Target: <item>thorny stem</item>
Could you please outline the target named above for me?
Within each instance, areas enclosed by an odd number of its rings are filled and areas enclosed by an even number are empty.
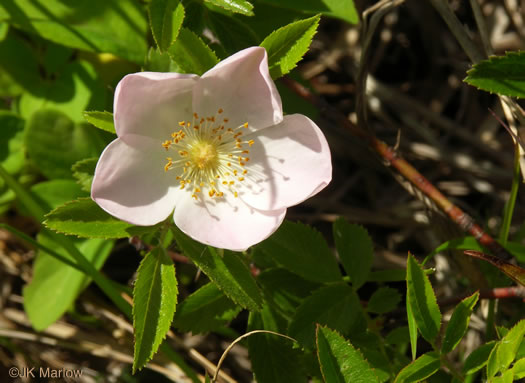
[[[283,83],[302,98],[316,106],[321,110],[329,110],[332,115],[337,116],[339,122],[354,135],[362,139],[391,166],[398,170],[398,172],[414,185],[418,189],[429,198],[462,229],[474,236],[479,243],[489,249],[494,255],[503,260],[508,260],[512,258],[511,254],[498,243],[478,225],[474,222],[473,218],[464,212],[447,198],[433,185],[411,165],[405,160],[399,157],[398,153],[393,149],[383,142],[362,129],[356,126],[337,110],[333,108],[322,99],[313,94],[310,90],[293,80],[286,77],[282,79]]]

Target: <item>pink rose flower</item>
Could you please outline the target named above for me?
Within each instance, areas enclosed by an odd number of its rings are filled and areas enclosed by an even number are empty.
[[[117,138],[106,147],[98,161],[92,186],[91,197],[103,209],[115,217],[136,225],[154,225],[164,220],[172,213],[176,225],[191,238],[215,247],[241,251],[267,238],[278,228],[284,219],[287,207],[295,205],[316,194],[330,182],[332,172],[330,151],[323,133],[308,117],[297,114],[283,116],[281,100],[269,73],[266,50],[260,47],[252,47],[232,55],[201,76],[190,74],[144,72],[126,75],[117,86],[114,102],[114,119]]]

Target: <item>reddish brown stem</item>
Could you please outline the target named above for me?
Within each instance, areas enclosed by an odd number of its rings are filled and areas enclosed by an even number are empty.
[[[337,116],[340,123],[354,135],[361,138],[367,142],[369,146],[392,166],[397,169],[400,174],[430,199],[447,215],[466,232],[470,233],[481,244],[490,250],[494,255],[503,260],[508,260],[512,258],[509,252],[505,249],[489,235],[478,225],[474,221],[471,217],[454,204],[447,198],[421,174],[405,160],[399,157],[398,153],[392,148],[369,133],[355,125],[350,121],[341,113],[333,108],[321,98],[312,93],[310,90],[290,78],[284,77],[281,81],[297,94],[317,107],[321,110],[329,110],[332,115]]]
[[[480,290],[479,299],[509,299],[516,298],[520,299],[525,300],[525,288],[522,286],[514,286],[510,287],[504,287],[484,290]],[[465,295],[446,298],[438,301],[439,307],[446,307],[457,304],[465,298],[471,294],[465,294]]]

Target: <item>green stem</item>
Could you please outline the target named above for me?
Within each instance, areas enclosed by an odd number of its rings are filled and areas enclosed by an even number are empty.
[[[449,361],[446,357],[445,355],[441,355],[441,363],[447,367],[450,372],[455,378],[461,382],[464,382],[464,378],[461,374]],[[436,351],[439,352],[439,350]]]
[[[475,380],[478,374],[477,372],[475,373],[470,374],[465,377],[464,383],[473,383]]]
[[[495,310],[495,306],[496,300],[492,299],[490,301],[489,299],[488,312],[486,322],[486,326],[485,341],[487,342],[495,338],[494,328]]]
[[[520,144],[516,143],[514,157],[513,176],[511,188],[509,198],[505,206],[503,220],[499,236],[500,243],[504,246],[507,244],[512,218],[515,207],[520,181],[520,150],[519,145]]]
[[[73,262],[62,255],[36,241],[32,238],[26,234],[14,228],[9,225],[2,223],[0,223],[0,227],[12,233],[18,237],[34,246],[36,248],[48,254],[67,265],[74,268],[81,272],[85,272],[78,265]]]

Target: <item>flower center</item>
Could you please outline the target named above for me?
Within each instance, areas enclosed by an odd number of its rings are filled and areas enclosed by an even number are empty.
[[[186,189],[192,192],[192,197],[198,200],[200,193],[206,194],[211,198],[218,198],[223,197],[225,192],[229,192],[238,197],[238,186],[245,181],[248,171],[245,166],[249,159],[250,147],[254,144],[254,140],[242,140],[243,130],[248,128],[249,124],[247,122],[235,128],[227,128],[228,118],[218,119],[223,112],[220,108],[215,116],[202,118],[197,113],[193,114],[192,122],[180,121],[178,130],[171,134],[171,139],[164,141],[162,145],[166,151],[176,150],[176,157],[167,157],[167,162],[164,167],[164,171],[173,170],[178,174],[175,178],[179,181],[181,189]]]
[[[204,141],[199,141],[194,144],[191,150],[189,159],[192,164],[198,168],[202,170],[209,170],[213,171],[217,167],[218,161],[217,149],[212,143],[202,140]]]

